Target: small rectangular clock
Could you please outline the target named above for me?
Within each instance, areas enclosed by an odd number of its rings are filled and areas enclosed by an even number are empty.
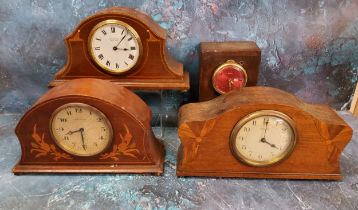
[[[261,51],[254,41],[240,41],[238,42],[202,42],[200,45],[200,70],[199,93],[199,101],[204,101],[212,99],[219,95],[235,89],[239,89],[245,86],[256,86],[261,58]]]

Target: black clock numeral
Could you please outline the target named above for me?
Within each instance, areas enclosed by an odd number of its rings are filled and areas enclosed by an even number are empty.
[[[104,137],[102,136],[101,135],[99,139],[101,140],[104,140]]]
[[[116,64],[116,68],[119,68],[119,64],[117,62]]]
[[[124,62],[128,67],[128,63],[124,61]]]
[[[264,118],[263,122],[265,123],[263,124],[268,124],[269,122],[269,118]]]
[[[111,28],[111,32],[114,33],[115,33],[115,27],[112,26]]]
[[[107,66],[110,66],[110,61],[107,60],[106,63]]]
[[[252,123],[255,127],[256,125],[256,120],[253,120]]]
[[[136,47],[130,47],[131,50],[136,50]]]
[[[246,145],[243,145],[242,148],[244,150],[246,150]]]
[[[258,159],[262,160],[260,159],[262,159],[262,155],[258,155]]]
[[[67,118],[59,118],[60,122],[67,122]]]
[[[132,37],[131,37],[127,40],[130,41],[134,38]]]
[[[95,47],[95,50],[100,50],[100,47]]]
[[[128,58],[132,60],[134,59],[134,57],[131,53]]]
[[[101,39],[97,38],[96,39],[96,40],[101,41]]]
[[[246,127],[244,127],[244,132],[249,132],[250,130],[250,128]]]
[[[80,108],[75,108],[75,112],[78,113],[82,113],[82,109]]]
[[[105,30],[102,30],[102,32],[105,36],[107,34]]]
[[[102,121],[102,118],[97,118],[97,121],[100,122]]]
[[[94,143],[95,147],[98,147],[98,144],[96,143]]]
[[[101,60],[103,60],[104,57],[103,54],[99,54],[101,55],[98,55],[98,58]]]
[[[68,136],[64,136],[64,140],[69,140],[69,137]]]
[[[61,127],[56,130],[63,131],[64,131],[64,128],[62,127]]]
[[[106,128],[105,127],[101,127],[103,131],[106,131]]]
[[[70,110],[66,110],[66,112],[68,116],[72,115],[72,112]]]

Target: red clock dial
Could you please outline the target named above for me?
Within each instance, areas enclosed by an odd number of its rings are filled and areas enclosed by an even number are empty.
[[[247,79],[247,75],[245,69],[234,61],[229,60],[225,63],[219,66],[214,73],[212,79],[212,83],[214,88],[218,93],[223,94],[228,92],[232,90],[236,90],[240,89],[246,85]]]

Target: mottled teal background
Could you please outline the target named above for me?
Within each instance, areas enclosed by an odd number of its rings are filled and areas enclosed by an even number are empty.
[[[70,1],[40,0],[23,1],[19,0],[0,0],[0,113],[23,113],[46,89],[55,72],[66,63],[66,50],[63,40],[82,19],[104,8],[115,6],[129,6],[150,14],[154,20],[167,30],[167,45],[173,57],[183,62],[185,67],[191,73],[192,91],[185,97],[194,101],[197,95],[198,71],[198,44],[202,41],[255,40],[262,50],[261,70],[258,84],[281,88],[297,95],[306,101],[324,103],[338,109],[342,108],[350,99],[357,79],[358,65],[358,0],[352,0],[290,0],[202,0],[198,1],[180,0],[161,0],[145,1],[141,0],[113,1],[74,0]],[[175,111],[183,100],[178,93],[168,92],[165,95],[165,112],[172,116],[176,115]],[[148,99],[149,103],[156,107],[155,100]]]

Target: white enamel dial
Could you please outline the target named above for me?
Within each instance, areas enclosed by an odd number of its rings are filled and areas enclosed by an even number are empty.
[[[283,159],[292,152],[296,140],[293,122],[287,115],[276,111],[268,110],[261,110],[263,111],[254,112],[238,122],[233,131],[231,138],[233,151],[238,158],[248,164],[258,166],[264,166],[271,165]]]
[[[90,34],[89,41],[89,46],[91,55],[94,62],[98,65],[104,70],[110,73],[115,74],[119,74],[128,71],[134,67],[138,63],[141,53],[141,42],[139,37],[136,31],[132,27],[125,23],[121,21],[115,20],[106,20],[96,25]]]
[[[78,103],[70,103],[62,106],[57,109],[52,116],[51,125],[50,125],[52,136],[59,147],[71,154],[79,156],[92,156],[100,153],[106,149],[112,140],[112,127],[105,115],[97,109],[86,104]]]

